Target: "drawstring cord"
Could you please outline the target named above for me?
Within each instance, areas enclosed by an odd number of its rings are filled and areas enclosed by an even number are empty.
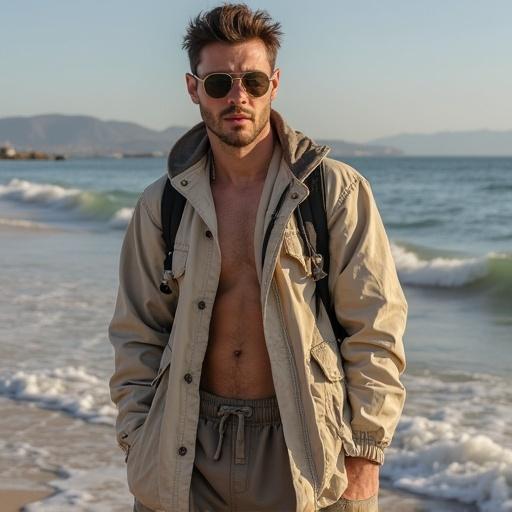
[[[214,460],[218,460],[220,457],[224,434],[226,426],[225,425],[226,421],[231,414],[238,416],[238,420],[235,450],[235,463],[241,464],[245,463],[245,441],[244,437],[245,427],[245,417],[250,417],[252,414],[252,408],[248,406],[237,406],[221,405],[216,415],[221,416],[221,420],[219,424],[219,439],[216,451],[214,455]]]

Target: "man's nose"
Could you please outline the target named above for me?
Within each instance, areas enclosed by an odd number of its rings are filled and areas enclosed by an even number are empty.
[[[228,94],[228,101],[233,104],[247,103],[248,99],[248,95],[244,87],[242,82],[242,78],[234,78],[233,81],[232,87]]]

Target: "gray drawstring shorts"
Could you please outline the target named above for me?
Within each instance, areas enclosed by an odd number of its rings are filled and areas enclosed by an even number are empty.
[[[287,448],[284,439],[280,415],[276,397],[257,399],[235,399],[221,397],[200,389],[200,409],[195,458],[190,491],[190,512],[245,511],[271,511],[294,512],[296,507],[295,493],[291,477]]]

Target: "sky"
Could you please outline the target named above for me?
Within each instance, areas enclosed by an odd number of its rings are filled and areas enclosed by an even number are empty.
[[[266,9],[282,26],[284,37],[276,65],[282,70],[279,95],[273,105],[293,127],[315,138],[333,138],[359,142],[395,134],[479,129],[512,130],[512,0],[362,0],[358,2],[341,0],[246,1],[253,8]],[[159,130],[174,125],[191,126],[200,120],[199,111],[186,94],[184,74],[189,71],[188,58],[181,45],[187,22],[200,11],[217,6],[222,2],[202,0],[43,0],[0,0],[0,117],[57,113],[90,115],[103,119],[131,121]]]

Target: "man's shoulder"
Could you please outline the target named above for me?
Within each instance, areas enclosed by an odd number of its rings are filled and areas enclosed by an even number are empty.
[[[360,183],[364,183],[369,186],[367,178],[352,166],[342,161],[335,159],[326,157],[323,161],[324,162],[326,191],[328,204],[332,207],[342,202],[344,198],[348,196],[352,190],[356,189]]]
[[[368,181],[366,177],[359,171],[347,163],[330,157],[327,157],[323,160],[326,171],[326,178],[328,179],[340,181],[342,185],[348,186],[355,181]]]

